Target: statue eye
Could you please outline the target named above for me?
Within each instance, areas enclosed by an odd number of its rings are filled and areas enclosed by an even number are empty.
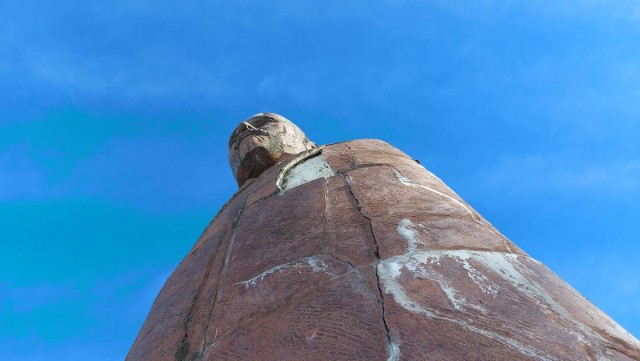
[[[254,127],[259,128],[271,123],[275,123],[273,119],[265,118],[260,118],[262,119],[257,119],[251,122]]]

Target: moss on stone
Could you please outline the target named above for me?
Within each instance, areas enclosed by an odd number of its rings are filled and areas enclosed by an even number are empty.
[[[189,346],[190,348],[188,341],[185,339],[183,339],[178,348],[176,351],[175,356],[176,361],[185,361],[186,358],[189,353]]]

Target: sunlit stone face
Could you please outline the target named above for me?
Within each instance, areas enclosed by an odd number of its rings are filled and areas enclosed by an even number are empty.
[[[283,156],[290,154],[296,154],[314,148],[315,144],[307,139],[304,133],[294,123],[279,115],[272,113],[259,113],[239,124],[233,132],[229,140],[229,162],[238,186],[242,186],[246,181],[257,177],[267,169],[278,163]]]

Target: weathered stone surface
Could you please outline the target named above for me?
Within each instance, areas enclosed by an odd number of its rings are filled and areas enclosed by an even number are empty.
[[[330,145],[295,156],[288,156],[240,189],[207,228],[195,246],[164,285],[126,360],[534,360],[640,360],[640,343],[547,268],[510,242],[434,175],[394,147],[378,140],[360,140]]]
[[[296,154],[316,147],[295,124],[280,115],[272,113],[259,113],[240,123],[233,132],[229,140],[229,160],[231,168],[239,186],[243,185],[247,180],[256,178],[267,169],[278,163],[283,156]]]

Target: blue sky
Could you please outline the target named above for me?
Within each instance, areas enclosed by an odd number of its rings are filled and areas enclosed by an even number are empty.
[[[236,123],[261,110],[281,113],[296,122],[318,144],[361,138],[380,138],[417,158],[530,255],[542,261],[632,333],[640,337],[640,83],[640,6],[634,1],[571,0],[563,1],[334,1],[114,1],[98,2],[25,0],[0,2],[0,350],[6,360],[123,360],[160,286],[236,188],[227,164],[226,140]]]

